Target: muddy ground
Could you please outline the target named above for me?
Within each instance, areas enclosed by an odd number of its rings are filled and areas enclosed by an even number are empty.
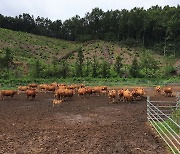
[[[0,153],[33,153],[31,154],[40,153],[47,153],[51,154],[56,153],[63,153],[84,154],[88,153],[93,154],[99,153],[100,154],[110,154],[114,153],[125,154],[137,154],[141,153],[148,154],[164,154],[168,153],[164,144],[151,129],[147,123],[146,106],[146,97],[141,100],[135,101],[131,103],[119,102],[117,101],[113,104],[109,104],[109,99],[104,96],[96,96],[79,99],[76,94],[71,100],[64,101],[61,105],[53,107],[51,102],[53,98],[53,93],[39,93],[34,101],[27,100],[25,94],[14,95],[14,98],[10,98],[6,97],[4,101],[0,101]],[[156,94],[152,88],[146,88],[146,95],[151,96],[151,99],[156,100],[175,100],[175,97],[165,97],[159,94]],[[176,91],[180,91],[180,87],[175,87]]]

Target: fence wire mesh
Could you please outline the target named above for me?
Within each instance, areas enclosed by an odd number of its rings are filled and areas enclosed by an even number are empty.
[[[147,97],[147,116],[148,120],[152,126],[157,132],[160,136],[165,142],[172,152],[172,153],[176,154],[180,154],[180,124],[178,123],[179,121],[178,119],[174,119],[173,116],[174,114],[175,116],[176,112],[180,112],[179,99],[177,96],[177,100],[174,102],[162,101],[150,101],[150,97]],[[168,106],[167,104],[168,102]],[[180,117],[179,118],[180,120]]]

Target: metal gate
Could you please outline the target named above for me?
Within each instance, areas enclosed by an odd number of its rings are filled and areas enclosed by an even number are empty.
[[[176,154],[180,154],[180,118],[176,117],[177,118],[176,121],[174,120],[173,115],[175,116],[177,113],[177,116],[179,116],[180,112],[180,103],[177,96],[177,101],[173,102],[167,101],[150,101],[150,97],[147,97],[147,118],[150,123],[152,126],[157,132],[165,142],[173,153]]]

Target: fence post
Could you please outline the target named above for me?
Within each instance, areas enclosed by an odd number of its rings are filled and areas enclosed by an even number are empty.
[[[150,98],[151,97],[147,96],[147,121],[149,121],[149,120],[148,117],[149,119],[148,113],[149,115],[149,111],[150,105],[149,104]]]

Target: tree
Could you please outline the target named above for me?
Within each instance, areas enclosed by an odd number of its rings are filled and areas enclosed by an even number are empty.
[[[95,56],[93,56],[92,70],[92,77],[96,78],[97,76],[98,78],[98,69],[99,65]]]
[[[119,75],[117,76],[120,76],[122,75],[122,71],[121,70],[123,65],[122,64],[122,58],[118,55],[116,58],[115,65],[114,63],[114,68],[115,72]]]
[[[43,68],[39,60],[36,60],[32,65],[32,76],[36,78],[39,78],[43,76],[42,72]]]
[[[63,78],[66,78],[68,76],[69,68],[68,64],[66,60],[64,60],[62,61],[60,67],[61,65],[61,74]]]
[[[140,60],[140,66],[142,71],[141,71],[144,77],[148,77],[153,76],[158,69],[158,65],[156,64],[158,64],[156,60],[155,60],[153,56],[149,55],[151,54],[147,52],[149,51],[146,51],[141,55]]]
[[[110,67],[108,63],[104,60],[103,59],[101,66],[101,75],[104,79],[105,78],[109,77],[110,73]]]
[[[83,67],[84,57],[83,52],[81,47],[80,47],[76,50],[78,50],[78,52],[76,64],[76,74],[78,77],[82,77],[83,75]]]
[[[13,58],[12,54],[12,50],[8,48],[6,48],[5,51],[5,57],[4,55],[2,62],[3,60],[3,67],[7,68],[8,72],[10,68],[11,63],[12,65]]]
[[[137,57],[135,56],[132,62],[132,64],[129,71],[130,71],[130,75],[135,78],[138,77],[139,77],[139,67],[137,59]]]
[[[86,62],[85,75],[86,77],[90,75],[91,69],[91,63],[88,57],[87,56]]]

